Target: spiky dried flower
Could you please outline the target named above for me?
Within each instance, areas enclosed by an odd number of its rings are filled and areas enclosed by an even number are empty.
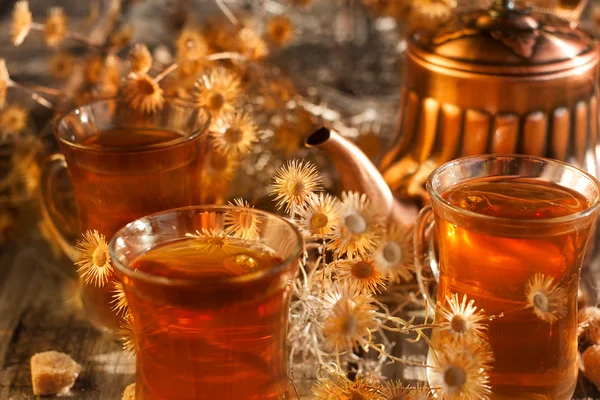
[[[596,344],[598,345],[591,346],[585,350],[582,356],[583,368],[584,375],[591,381],[596,385],[596,387],[600,388],[600,345]]]
[[[192,246],[204,252],[225,251],[231,244],[231,237],[227,235],[227,233],[219,229],[208,229],[204,228],[192,234],[186,234],[187,237],[196,239]]]
[[[246,154],[250,152],[254,143],[258,141],[258,129],[253,119],[250,114],[244,111],[236,111],[232,113],[227,113],[214,123],[211,129],[212,144],[216,151],[222,155],[236,157]]]
[[[212,116],[215,120],[225,113],[232,113],[241,96],[241,80],[235,73],[223,67],[219,66],[212,69],[209,74],[203,76],[195,83],[194,99],[197,105],[206,107],[210,112]]]
[[[434,391],[425,384],[420,384],[414,387],[408,387],[407,389],[408,393],[405,400],[435,400]]]
[[[278,209],[285,207],[286,212],[295,211],[304,205],[311,195],[321,189],[321,177],[314,164],[300,160],[291,160],[285,165],[279,168],[274,175],[271,194],[275,197]]]
[[[7,92],[9,86],[11,81],[9,73],[7,68],[6,63],[4,58],[0,58],[0,108],[3,108],[6,102]]]
[[[111,284],[112,300],[110,301],[111,309],[119,316],[126,318],[128,313],[128,305],[124,289],[123,283],[115,279]]]
[[[491,393],[488,374],[489,364],[493,360],[484,360],[472,351],[475,347],[460,345],[462,346],[447,346],[443,349],[438,349],[434,356],[434,365],[429,376],[429,382],[431,387],[440,388],[441,393],[445,399],[452,400],[475,399],[482,400],[489,400]]]
[[[29,9],[29,3],[25,0],[20,0],[15,3],[13,11],[10,35],[12,43],[16,46],[20,46],[29,33],[32,25],[32,15]]]
[[[410,391],[406,389],[401,381],[388,381],[383,384],[380,390],[382,400],[404,400],[408,399]]]
[[[250,27],[245,27],[238,31],[237,44],[239,48],[239,52],[247,58],[253,60],[261,59],[269,54],[268,47],[258,32]]]
[[[71,53],[64,51],[59,51],[52,55],[49,60],[49,72],[51,76],[55,79],[60,80],[64,80],[71,76],[73,72],[75,63],[76,62],[75,58]]]
[[[375,249],[380,232],[380,227],[382,222],[382,218],[373,207],[370,201],[366,195],[355,192],[343,192],[341,197],[342,201],[339,210],[339,224],[333,234],[333,240],[329,243],[328,248],[335,251],[338,256],[346,255],[350,258],[361,257],[365,257]]]
[[[567,295],[565,290],[556,283],[553,277],[545,275],[541,273],[537,273],[527,281],[525,289],[525,296],[527,301],[528,307],[532,308],[536,316],[542,320],[552,324],[565,316],[567,312]]]
[[[282,16],[276,16],[268,21],[267,26],[267,37],[269,41],[277,45],[281,46],[287,44],[293,38],[294,34],[294,26],[292,22],[288,17]]]
[[[376,380],[361,376],[356,376],[353,381],[338,373],[334,373],[327,377],[320,377],[312,389],[315,400],[383,400],[378,391],[381,385]]]
[[[485,312],[474,305],[475,301],[473,300],[468,301],[467,295],[463,295],[461,302],[457,293],[450,296],[446,296],[444,305],[439,305],[440,326],[439,330],[442,335],[450,341],[459,345],[464,342],[481,343],[487,340],[486,333],[487,327],[485,323],[486,319]]]
[[[104,236],[96,230],[91,231],[87,230],[83,235],[83,239],[78,241],[76,247],[79,253],[79,257],[75,263],[78,267],[77,271],[86,284],[92,285],[98,287],[104,287],[111,279],[114,275],[114,271],[111,262],[108,244]]]
[[[130,74],[128,78],[123,85],[123,95],[126,101],[132,109],[148,114],[152,114],[162,109],[164,102],[163,91],[160,87],[157,82],[147,75]]]
[[[600,309],[596,307],[587,307],[580,310],[578,314],[578,334],[579,338],[590,343],[600,344]]]
[[[48,15],[44,27],[44,37],[47,45],[51,47],[57,47],[63,40],[67,33],[67,18],[62,7],[51,7],[48,12]]]
[[[338,223],[338,211],[339,203],[337,199],[328,194],[320,193],[310,193],[303,205],[298,210],[298,214],[297,223],[303,234],[307,237],[329,238]]]
[[[0,111],[0,131],[3,136],[10,134],[19,134],[24,131],[27,126],[27,123],[29,119],[29,113],[27,109],[19,105],[11,104]]]
[[[348,352],[360,345],[366,345],[371,334],[380,325],[376,317],[376,308],[372,301],[372,297],[362,293],[357,287],[346,284],[336,284],[323,295],[321,323],[325,346],[337,352]]]
[[[134,317],[130,312],[126,317],[121,320],[121,324],[119,328],[117,333],[121,341],[124,353],[130,358],[135,358],[136,354],[136,345],[134,335],[133,321]]]
[[[373,258],[378,269],[384,272],[385,276],[392,282],[409,281],[413,278],[414,262],[411,230],[404,226],[400,225],[393,225],[388,228],[383,235],[377,242],[377,246],[373,254]]]
[[[131,73],[140,74],[147,74],[150,70],[152,66],[153,60],[152,56],[146,45],[141,43],[136,43],[132,48],[129,53],[128,57],[129,69]]]
[[[225,232],[233,237],[249,240],[257,240],[259,237],[259,227],[262,222],[257,214],[253,212],[253,207],[246,201],[241,198],[237,198],[228,204],[234,208],[227,211],[225,215]]]
[[[176,41],[176,50],[178,59],[183,60],[199,60],[207,56],[209,48],[207,43],[201,33],[195,29],[187,27],[181,32]]]
[[[338,262],[335,268],[341,282],[346,282],[350,285],[358,287],[361,291],[369,293],[378,293],[380,287],[385,287],[386,283],[386,279],[377,268],[374,261],[371,259],[366,258],[362,259],[360,258],[351,260]]]

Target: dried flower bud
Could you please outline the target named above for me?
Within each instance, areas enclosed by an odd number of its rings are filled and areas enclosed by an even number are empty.
[[[32,16],[29,7],[28,1],[24,0],[16,1],[12,16],[11,33],[10,31],[11,40],[15,46],[19,46],[24,40],[28,35],[31,28],[32,20]]]
[[[65,14],[63,9],[59,7],[53,7],[49,9],[48,16],[44,28],[44,37],[47,45],[51,47],[55,47],[59,45],[67,34],[67,18]]]
[[[285,45],[293,38],[294,34],[294,27],[292,21],[288,18],[284,16],[278,16],[271,19],[267,24],[267,38],[273,43],[277,45]]]
[[[593,382],[596,387],[600,390],[600,345],[596,345],[591,347],[590,347],[584,352],[582,357],[584,368],[584,374],[589,380]]]
[[[138,43],[130,50],[128,58],[130,72],[137,74],[144,74],[148,73],[152,66],[153,61],[152,56],[149,51],[146,45]]]

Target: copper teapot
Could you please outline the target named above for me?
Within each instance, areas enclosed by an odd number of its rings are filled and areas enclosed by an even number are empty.
[[[322,148],[337,165],[344,188],[366,192],[397,221],[409,223],[416,217],[417,204],[427,200],[423,185],[432,170],[450,160],[464,156],[487,153],[522,153],[568,161],[595,176],[600,177],[600,148],[598,144],[598,72],[599,48],[595,39],[572,23],[552,15],[516,8],[511,0],[498,0],[488,9],[457,13],[436,31],[415,31],[409,38],[404,72],[405,78],[399,115],[399,127],[391,148],[384,154],[377,168],[354,146],[335,132],[325,129],[317,132],[308,138],[307,145]]]

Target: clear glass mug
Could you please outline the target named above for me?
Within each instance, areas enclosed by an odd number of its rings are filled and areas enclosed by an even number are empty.
[[[142,114],[133,110],[121,99],[101,100],[75,109],[55,122],[55,133],[62,153],[52,156],[43,167],[41,181],[41,201],[43,213],[65,254],[74,262],[78,255],[65,223],[68,219],[59,198],[61,178],[67,169],[74,191],[80,233],[96,230],[108,240],[115,232],[129,222],[144,215],[172,208],[200,204],[201,194],[200,176],[210,118],[207,111],[183,100],[168,97],[162,109],[152,114]],[[80,279],[82,300],[91,321],[99,328],[119,329],[120,319],[110,306],[113,296],[112,282],[86,284]]]
[[[430,305],[435,306],[436,322],[444,321],[443,309],[448,310],[454,294],[462,301],[464,295],[489,317],[487,337],[495,358],[490,373],[491,399],[536,399],[569,400],[574,392],[578,375],[577,324],[577,296],[580,273],[587,246],[596,223],[600,201],[600,183],[592,176],[566,163],[531,156],[509,155],[484,155],[458,159],[447,163],[432,172],[426,184],[432,204],[422,210],[415,228],[415,248],[417,275],[421,291],[425,294]],[[444,348],[448,335],[440,328],[432,330],[432,346]],[[430,350],[429,362],[434,364],[433,354]]]
[[[289,306],[293,280],[298,270],[303,241],[297,229],[285,219],[259,210],[226,206],[198,206],[166,211],[136,220],[117,232],[110,243],[110,254],[123,284],[133,329],[133,337],[136,349],[136,398],[146,400],[180,399],[193,400],[233,399],[256,400],[277,400],[290,399],[286,341]],[[239,239],[226,235],[228,222],[241,215],[244,221],[253,221],[252,239]]]

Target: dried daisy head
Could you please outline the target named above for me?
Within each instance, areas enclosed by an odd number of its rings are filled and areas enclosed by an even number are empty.
[[[110,302],[111,308],[117,315],[122,317],[127,318],[128,312],[128,307],[127,300],[125,294],[123,283],[115,279],[111,284],[112,299]]]
[[[315,400],[346,400],[350,399],[350,394],[348,390],[348,387],[350,383],[349,379],[342,375],[337,373],[335,373],[325,377],[319,377],[319,378],[312,388],[313,395]]]
[[[104,287],[111,279],[114,275],[114,271],[111,262],[108,244],[104,236],[98,233],[97,230],[84,232],[82,240],[78,241],[76,247],[79,253],[79,257],[75,263],[78,267],[77,271],[86,284],[98,287]]]
[[[266,44],[259,33],[251,27],[245,27],[240,29],[237,36],[237,47],[239,47],[238,51],[247,58],[251,60],[257,60],[263,58],[269,54],[268,48]]]
[[[600,344],[600,309],[597,307],[585,307],[578,312],[578,337],[585,342],[597,344]]]
[[[231,244],[231,239],[224,230],[216,229],[208,229],[204,228],[197,231],[193,234],[186,234],[187,237],[196,239],[193,245],[201,251],[209,253],[216,251],[225,251]]]
[[[276,16],[268,21],[267,26],[267,37],[271,43],[282,46],[288,43],[293,38],[294,34],[294,26],[291,20],[284,16]]]
[[[154,61],[150,52],[145,44],[137,43],[133,47],[130,51],[128,57],[129,69],[131,73],[138,74],[147,74],[150,70]]]
[[[385,276],[392,282],[408,281],[412,280],[414,268],[413,264],[414,262],[411,230],[404,226],[398,224],[389,227],[377,242],[377,247],[373,254],[373,258],[378,269],[384,272]]]
[[[311,195],[321,189],[321,178],[315,165],[309,162],[305,162],[300,160],[291,160],[286,165],[281,167],[277,170],[273,179],[272,190],[271,192],[275,199],[278,209],[285,207],[286,212],[295,211],[304,205]]]
[[[124,83],[122,88],[124,98],[131,108],[137,111],[148,114],[152,114],[162,109],[164,102],[163,91],[160,87],[157,82],[147,75],[130,74],[128,78]]]
[[[134,335],[133,320],[133,314],[129,313],[121,320],[121,324],[119,328],[117,333],[120,338],[122,345],[124,353],[130,358],[135,358],[136,354],[136,347]]]
[[[463,295],[461,302],[457,293],[450,296],[446,296],[444,306],[438,305],[440,320],[438,323],[440,327],[439,329],[444,338],[458,346],[465,342],[480,343],[487,341],[486,333],[487,327],[485,323],[486,316],[483,310],[477,308],[474,304],[474,300],[468,301],[467,296]]]
[[[29,3],[25,0],[20,0],[15,3],[13,11],[10,35],[12,43],[16,46],[20,46],[29,33],[32,25],[32,15],[29,9]]]
[[[405,400],[409,398],[409,392],[404,386],[401,381],[388,381],[381,385],[380,392],[382,400]]]
[[[201,33],[195,29],[187,27],[181,32],[176,41],[177,58],[181,60],[199,60],[206,57],[209,49],[207,43]]]
[[[321,330],[324,336],[324,343],[326,347],[337,352],[350,352],[358,346],[367,344],[372,332],[378,328],[379,322],[376,317],[376,308],[372,301],[372,297],[366,294],[361,293],[359,289],[347,284],[336,284],[324,294],[322,300]]]
[[[258,142],[258,129],[249,113],[242,111],[236,111],[232,113],[227,113],[214,123],[211,129],[212,144],[216,151],[222,155],[237,157],[248,153],[251,151],[253,143]]]
[[[10,135],[17,135],[23,132],[27,126],[29,118],[29,114],[28,110],[21,106],[12,104],[6,107],[0,111],[0,131],[3,137]]]
[[[109,96],[115,96],[119,91],[121,84],[121,59],[115,55],[109,54],[103,61],[102,66],[99,72],[98,80],[96,84],[100,95],[108,97]]]
[[[567,295],[565,290],[558,285],[552,277],[537,272],[527,283],[525,289],[525,296],[527,300],[528,307],[532,308],[535,314],[538,318],[551,324],[557,321],[565,316],[567,312]]]
[[[429,382],[431,387],[439,388],[443,398],[450,400],[455,399],[469,399],[490,400],[491,390],[489,384],[489,376],[487,372],[490,366],[482,362],[481,358],[470,352],[471,348],[467,346],[447,346],[446,348],[438,350],[434,357],[434,365],[429,374]]]
[[[202,76],[195,84],[194,98],[197,105],[206,107],[210,112],[215,120],[224,113],[232,113],[241,96],[241,82],[239,78],[236,74],[225,68],[220,66],[211,70],[209,74]]]
[[[51,7],[48,12],[48,15],[44,27],[44,37],[47,45],[51,47],[57,47],[63,40],[67,33],[67,18],[62,7]]]
[[[255,208],[241,198],[237,198],[228,204],[235,208],[228,210],[225,216],[225,232],[230,236],[248,240],[257,240],[259,237],[259,227],[262,222],[256,214],[252,211]]]
[[[341,197],[342,201],[339,210],[339,224],[333,234],[333,240],[328,244],[329,249],[335,251],[338,256],[346,255],[350,258],[359,257],[365,257],[375,249],[379,235],[382,218],[373,207],[370,201],[366,195],[355,192],[343,192]]]
[[[298,216],[296,222],[304,235],[310,238],[329,238],[338,223],[337,218],[337,210],[339,206],[338,200],[329,194],[319,193],[310,193],[306,200],[298,210]]]
[[[350,260],[337,262],[335,268],[341,282],[345,282],[358,288],[363,292],[371,293],[375,293],[379,292],[380,287],[385,287],[386,283],[385,277],[377,268],[375,263],[372,259],[364,258]]]
[[[407,400],[435,400],[434,391],[430,389],[426,384],[420,384],[414,387],[407,387],[407,394],[405,398]]]
[[[8,87],[9,87],[11,82],[9,73],[7,69],[5,59],[0,57],[0,108],[4,107],[6,100]]]
[[[52,55],[49,60],[49,72],[51,76],[55,79],[60,80],[64,80],[68,78],[72,75],[76,61],[75,57],[68,52],[64,51],[59,51]]]

